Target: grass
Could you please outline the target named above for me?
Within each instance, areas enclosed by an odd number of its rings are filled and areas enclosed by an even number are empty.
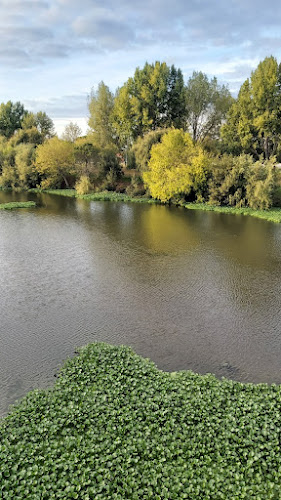
[[[105,191],[92,193],[83,195],[79,195],[74,189],[50,189],[46,190],[34,189],[30,189],[29,192],[52,194],[69,197],[77,198],[86,200],[91,201],[107,201],[143,203],[159,203],[158,201],[150,198],[141,196],[137,196],[133,197],[126,194],[112,191]]]
[[[186,203],[181,205],[188,209],[195,210],[199,210],[210,211],[228,214],[239,215],[246,215],[255,217],[267,220],[272,222],[281,223],[281,208],[272,208],[268,210],[257,210],[249,208],[225,207],[219,206],[209,205],[202,203]]]
[[[53,389],[30,392],[0,424],[0,498],[15,499],[144,500],[222,499],[229,500],[267,500],[280,498],[281,468],[280,434],[281,430],[281,386],[262,384],[256,385],[216,379],[213,375],[200,376],[189,371],[170,373],[162,372],[151,362],[138,356],[130,348],[97,343],[81,348],[78,356],[66,362]]]
[[[0,204],[0,210],[10,210],[22,208],[28,208],[35,207],[36,205],[36,203],[32,201],[28,201],[24,202],[14,202],[4,203]]]

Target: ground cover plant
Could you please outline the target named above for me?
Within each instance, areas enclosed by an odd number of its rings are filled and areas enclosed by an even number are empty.
[[[35,207],[36,205],[36,203],[32,201],[28,201],[24,202],[12,202],[4,203],[0,204],[0,210],[10,210],[20,208],[26,208]]]
[[[181,205],[188,209],[197,210],[212,211],[216,212],[237,215],[247,215],[267,220],[272,222],[281,223],[281,209],[277,207],[273,207],[268,210],[260,210],[254,209],[247,207],[238,207],[222,206],[218,206],[201,203],[185,203]]]
[[[280,408],[281,390],[279,386],[244,384],[224,379],[220,381],[211,375],[200,376],[191,372],[165,373],[159,370],[153,363],[138,356],[130,348],[97,343],[81,348],[78,356],[66,362],[54,387],[48,390],[31,392],[0,424],[0,497],[4,499],[87,499],[100,500],[151,499],[156,500],[197,499],[247,499],[264,500],[280,498],[281,466],[280,440],[281,420]]]
[[[34,193],[38,193],[42,192],[48,194],[53,194],[63,196],[76,198],[83,199],[90,201],[120,201],[124,202],[147,203],[159,203],[159,201],[147,197],[141,196],[130,196],[126,194],[113,191],[108,191],[94,192],[87,194],[79,194],[76,190],[70,189],[50,189],[46,190],[36,189],[30,189],[29,191]]]

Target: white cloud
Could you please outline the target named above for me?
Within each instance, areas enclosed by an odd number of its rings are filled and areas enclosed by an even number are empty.
[[[245,2],[238,0],[231,0],[222,3],[218,0],[175,0],[171,2],[160,0],[147,0],[133,2],[126,0],[113,1],[89,0],[51,0],[47,1],[33,0],[1,0],[0,5],[0,41],[2,46],[25,51],[29,55],[20,62],[13,54],[5,58],[5,63],[33,66],[61,57],[67,58],[76,53],[79,48],[90,52],[99,49],[110,51],[136,47],[145,49],[148,44],[162,43],[163,45],[174,44],[175,50],[178,44],[184,44],[187,49],[200,47],[201,51],[210,46],[222,50],[226,48],[235,48],[238,52],[243,47],[246,58],[255,47],[258,56],[263,50],[263,41],[268,47],[281,48],[280,27],[281,2],[272,0],[269,8],[264,8],[264,3],[260,0],[249,0]]]
[[[142,67],[146,61],[164,60],[169,64],[182,68],[186,81],[194,70],[201,70],[210,76],[217,75],[220,82],[229,83],[234,94],[262,58],[272,53],[277,57],[281,57],[281,4],[279,0],[272,0],[269,7],[261,0],[230,0],[223,2],[216,0],[177,0],[170,2],[163,0],[118,0],[0,0],[0,89],[2,101],[12,100],[24,102],[27,108],[34,111],[43,110],[54,120],[85,120],[87,116],[87,93],[102,80],[113,90],[133,74],[137,66]]]

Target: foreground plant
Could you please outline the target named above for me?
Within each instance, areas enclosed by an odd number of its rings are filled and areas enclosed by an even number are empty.
[[[211,375],[201,376],[191,372],[165,373],[157,369],[153,363],[138,356],[128,347],[115,347],[104,344],[93,344],[80,349],[79,356],[66,362],[54,387],[49,390],[31,392],[0,424],[0,497],[4,499],[88,499],[98,500],[151,499],[155,500],[198,499],[280,499],[281,465],[280,442],[281,418],[280,414],[281,390],[279,386],[243,384],[227,380],[220,381]]]
[[[35,207],[36,205],[36,203],[32,201],[28,201],[24,202],[12,202],[4,203],[0,204],[0,210],[10,210],[20,208],[28,208]]]

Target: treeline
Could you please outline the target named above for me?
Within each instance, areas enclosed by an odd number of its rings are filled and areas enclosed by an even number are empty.
[[[40,182],[40,178],[35,168],[36,148],[41,145],[54,136],[54,125],[52,121],[45,112],[32,113],[27,111],[20,102],[13,103],[10,101],[0,104],[0,185],[4,187],[23,188],[34,187]]]
[[[182,200],[204,202],[220,205],[247,206],[266,209],[273,205],[281,205],[280,184],[280,172],[276,164],[281,158],[281,67],[274,57],[269,57],[260,63],[249,79],[244,82],[236,100],[232,97],[227,87],[219,84],[216,78],[209,79],[203,72],[194,72],[185,84],[181,70],[163,63],[147,64],[141,69],[137,68],[133,76],[113,94],[103,81],[91,93],[88,100],[89,116],[89,130],[86,136],[81,137],[81,131],[75,123],[68,124],[61,139],[55,136],[52,121],[42,112],[35,114],[27,112],[20,103],[10,103],[0,105],[0,185],[19,189],[32,187],[51,188],[75,187],[80,194],[96,190],[115,190],[133,195],[148,194],[165,202]]]

